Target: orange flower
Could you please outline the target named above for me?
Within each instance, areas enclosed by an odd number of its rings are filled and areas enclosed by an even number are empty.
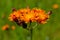
[[[31,21],[34,22],[45,23],[48,18],[49,18],[49,14],[45,14],[47,13],[45,11],[40,9],[34,8],[31,10],[28,8],[24,9],[22,9],[15,11],[10,15],[9,20],[15,21],[16,23],[20,23],[20,21],[25,21],[23,22],[27,23]]]
[[[3,26],[2,29],[3,30],[8,30],[9,26],[8,24],[7,24]]]
[[[47,22],[45,22],[49,17],[49,15],[44,12],[46,11],[39,9],[33,9],[33,10],[35,13],[35,20],[40,23],[44,23],[43,24]]]
[[[31,13],[28,13],[24,15],[25,19],[24,19],[26,22],[27,23],[31,21],[29,20],[33,21],[31,20],[34,16],[34,13],[30,12]]]
[[[15,30],[15,26],[13,24],[12,29],[13,30]]]
[[[60,6],[58,4],[54,4],[53,7],[55,9],[56,9]]]

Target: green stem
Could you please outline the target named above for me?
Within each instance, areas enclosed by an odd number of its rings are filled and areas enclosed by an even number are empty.
[[[32,26],[30,31],[31,33],[31,40],[32,40],[33,31]]]
[[[32,40],[33,28],[31,26],[32,23],[30,22],[29,26],[30,30],[30,39]]]
[[[32,40],[33,32],[32,22],[30,21],[28,28],[27,28],[29,31],[30,37],[29,35],[30,40]]]

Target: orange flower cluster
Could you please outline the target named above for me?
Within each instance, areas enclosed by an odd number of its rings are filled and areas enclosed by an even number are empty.
[[[48,14],[43,10],[35,8],[31,9],[27,8],[23,9],[20,9],[16,11],[14,11],[10,14],[9,19],[10,21],[14,21],[18,23],[18,24],[22,24],[21,23],[23,20],[25,23],[29,23],[31,20],[31,22],[35,22],[42,23],[43,24],[47,22],[45,21],[49,18],[49,14]]]
[[[2,29],[3,30],[8,30],[9,26],[8,24],[7,24],[3,26]]]
[[[10,24],[5,24],[2,28],[3,32],[5,30],[9,30],[10,26],[8,25]],[[13,26],[15,25],[11,26],[11,29],[14,30],[15,30],[15,26]]]

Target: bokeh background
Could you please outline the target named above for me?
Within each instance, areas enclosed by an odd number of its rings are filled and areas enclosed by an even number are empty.
[[[30,35],[29,31],[19,26],[15,23],[14,22],[10,22],[8,19],[9,15],[12,11],[13,8],[17,8],[15,9],[17,10],[21,8],[26,8],[28,6],[31,8],[29,9],[36,8],[40,8],[46,11],[47,13],[50,9],[52,11],[52,15],[50,17],[49,21],[45,24],[39,24],[33,31],[32,40],[60,40],[60,0],[0,0],[0,40],[30,40],[30,39],[29,35],[30,37],[29,33]],[[4,30],[3,32],[2,27],[5,25],[8,24],[10,28],[10,30]],[[11,28],[13,25],[15,28],[13,31]],[[54,5],[55,5],[55,6],[54,7]]]

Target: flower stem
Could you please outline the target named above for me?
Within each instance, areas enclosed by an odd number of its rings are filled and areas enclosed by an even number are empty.
[[[30,29],[30,39],[32,40],[33,31],[33,27],[31,26],[32,24],[31,20],[29,25]]]
[[[31,35],[31,40],[32,40],[33,31],[32,26],[30,31]]]

